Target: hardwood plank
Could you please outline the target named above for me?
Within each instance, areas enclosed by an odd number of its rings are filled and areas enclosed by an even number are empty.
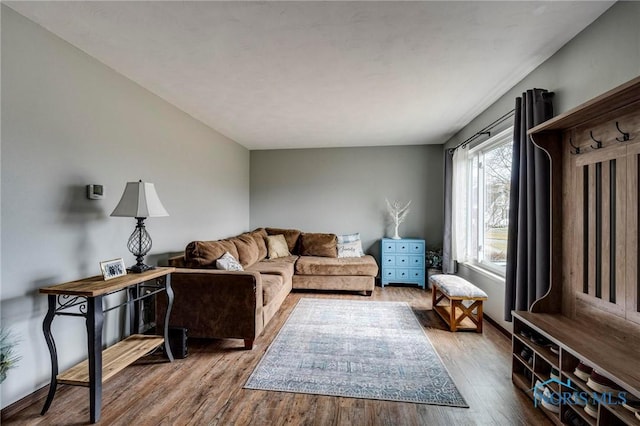
[[[596,291],[596,219],[595,215],[596,207],[596,179],[595,164],[590,164],[588,167],[588,200],[589,204],[588,243],[588,266],[588,287],[590,296],[595,297]]]
[[[640,324],[640,288],[639,265],[639,234],[638,230],[640,213],[639,209],[640,173],[639,167],[640,157],[640,143],[629,148],[629,154],[627,157],[627,197],[626,238],[626,247],[627,265],[625,279],[627,284],[626,289],[626,294],[621,294],[620,297],[624,297],[627,308],[627,319],[637,324]]]
[[[489,323],[485,323],[483,333],[450,333],[431,308],[430,292],[414,287],[391,286],[383,289],[376,287],[371,299],[357,294],[317,292],[294,292],[288,295],[282,306],[257,340],[253,351],[242,350],[242,340],[213,340],[189,339],[189,357],[169,363],[146,358],[125,369],[103,385],[102,423],[112,425],[149,424],[178,425],[242,425],[246,424],[313,425],[366,424],[370,425],[467,424],[495,424],[546,425],[551,424],[541,411],[534,408],[530,399],[511,382],[511,341]],[[444,407],[429,405],[243,389],[244,384],[298,301],[303,297],[384,301],[406,301],[410,305],[470,408]],[[35,400],[26,408],[3,419],[3,425],[68,424],[87,422],[88,410],[86,389],[62,385],[49,411],[45,416],[38,415],[45,398]]]
[[[601,186],[602,190],[601,194],[602,206],[602,217],[601,221],[602,225],[601,252],[601,299],[608,302],[610,299],[611,282],[610,277],[610,268],[616,266],[610,264],[610,252],[612,248],[610,244],[611,220],[610,209],[611,205],[610,200],[611,189],[610,182],[610,161],[603,161],[601,168],[602,184]]]
[[[164,338],[160,336],[136,335],[132,335],[110,347],[103,351],[103,360],[102,382],[106,381],[140,358],[159,346],[164,343]],[[57,378],[59,383],[64,384],[82,386],[89,386],[89,376],[88,359],[61,373]]]

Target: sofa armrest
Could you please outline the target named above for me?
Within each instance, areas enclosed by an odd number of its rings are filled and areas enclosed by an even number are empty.
[[[204,338],[237,338],[245,340],[245,346],[249,346],[263,330],[263,296],[261,275],[256,272],[241,272],[206,269],[194,269],[178,268],[171,276],[171,283],[174,293],[174,301],[169,321],[170,326],[187,328],[189,337]],[[158,298],[156,313],[157,324],[163,324],[166,310],[166,296]]]

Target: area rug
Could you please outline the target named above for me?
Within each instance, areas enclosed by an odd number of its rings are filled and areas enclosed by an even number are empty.
[[[244,387],[250,389],[303,393],[463,407],[468,407],[410,307],[407,303],[303,298],[299,302],[247,381]]]

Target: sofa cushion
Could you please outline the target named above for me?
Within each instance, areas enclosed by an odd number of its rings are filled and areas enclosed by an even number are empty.
[[[301,234],[301,231],[294,229],[271,228],[267,227],[265,229],[268,235],[276,235],[283,234],[287,242],[288,248],[290,253],[296,254],[297,250],[296,251],[298,240]]]
[[[276,235],[271,235],[266,237],[267,251],[267,259],[275,259],[283,257],[291,256],[291,253],[289,252],[287,243],[285,237],[281,234]]]
[[[296,261],[295,274],[300,275],[361,276],[376,276],[378,272],[378,266],[374,258],[368,254],[367,256],[351,258],[334,258],[310,256],[302,256]]]
[[[227,251],[223,256],[216,260],[216,268],[221,270],[234,271],[243,271],[243,266]]]
[[[302,233],[299,242],[299,254],[302,256],[316,256],[333,258],[337,258],[337,240],[335,234],[317,233]]]
[[[233,242],[237,249],[238,254],[238,258],[237,258],[244,268],[257,262],[259,257],[259,249],[254,237],[248,233],[244,233],[236,237],[229,239],[229,241]]]
[[[238,251],[236,247],[232,242],[224,240],[219,241],[193,241],[188,244],[185,250],[185,263],[188,268],[215,268],[216,260],[225,254],[225,252],[229,252],[234,258],[238,259]]]
[[[287,257],[283,257],[271,260],[264,260],[250,266],[245,270],[252,272],[258,272],[262,274],[278,275],[282,276],[285,281],[291,281],[294,273],[295,263],[299,256],[289,256]]]
[[[259,250],[258,261],[259,261],[267,257],[267,248],[265,240],[268,234],[264,228],[259,228],[249,233],[255,240]]]
[[[282,276],[278,275],[265,274],[261,274],[262,285],[263,293],[263,306],[268,305],[272,300],[276,299],[279,294],[282,290],[284,286],[284,281]]]

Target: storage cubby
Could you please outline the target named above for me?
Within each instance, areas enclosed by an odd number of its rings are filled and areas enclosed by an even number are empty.
[[[620,364],[612,362],[593,361],[601,355],[599,347],[614,347],[610,336],[597,335],[590,330],[585,330],[578,324],[561,315],[538,314],[527,312],[514,312],[514,330],[518,330],[518,334],[514,334],[512,339],[513,353],[513,382],[533,400],[533,389],[537,379],[544,383],[551,379],[551,368],[558,369],[561,383],[552,382],[544,384],[553,392],[565,398],[574,391],[582,392],[591,397],[594,392],[585,381],[574,374],[576,367],[583,362],[614,382],[625,392],[625,396],[638,398],[640,391],[640,384],[635,380],[635,386],[629,386],[627,372],[635,369],[636,354],[632,351],[627,354],[617,353],[616,360],[621,360]],[[582,407],[571,402],[561,403],[560,413],[555,413],[539,404],[538,406],[555,424],[562,424],[568,410],[576,414],[585,425],[629,425],[640,426],[640,422],[635,417],[633,413],[622,406],[620,400],[614,398],[599,405],[597,418],[591,417]],[[541,336],[554,345],[558,345],[559,354],[554,353],[546,346],[535,343],[521,333],[530,336]],[[521,354],[525,348],[533,353],[533,365],[528,364],[526,360]],[[533,379],[526,378],[532,371]]]

